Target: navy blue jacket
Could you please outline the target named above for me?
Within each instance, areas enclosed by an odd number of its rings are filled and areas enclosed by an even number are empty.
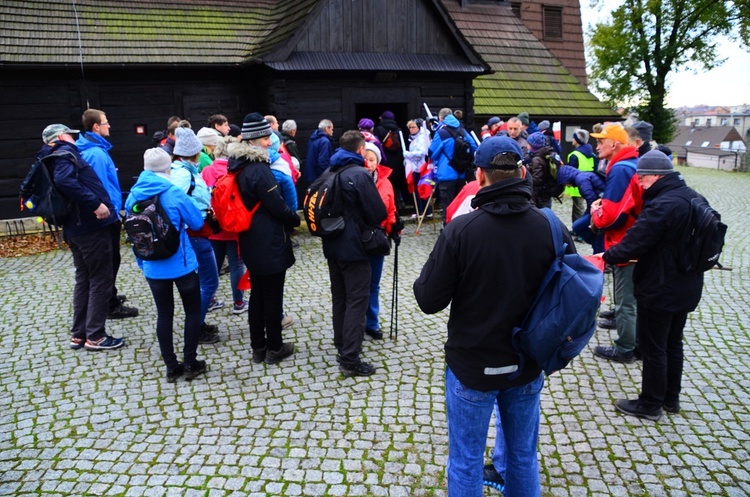
[[[312,135],[308,143],[304,172],[304,179],[311,183],[327,169],[331,165],[332,145],[332,138],[326,134],[323,130],[318,129]]]
[[[36,157],[40,158],[54,153],[69,152],[75,155],[78,160],[78,164],[66,157],[57,158],[50,160],[53,168],[53,180],[60,193],[73,201],[73,211],[67,216],[63,226],[64,237],[74,237],[90,233],[115,223],[119,222],[118,214],[115,210],[109,195],[93,168],[84,161],[75,145],[64,141],[57,141],[50,145],[45,144],[40,150]],[[103,202],[110,210],[109,218],[104,219],[97,219],[94,212]]]

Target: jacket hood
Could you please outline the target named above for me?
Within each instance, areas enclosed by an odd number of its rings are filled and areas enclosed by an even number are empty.
[[[269,163],[269,153],[268,149],[250,144],[249,142],[239,142],[237,143],[231,143],[227,146],[228,168],[228,172],[236,172],[250,162],[262,162]]]
[[[387,179],[392,174],[393,170],[393,169],[383,165],[378,165],[376,169],[376,171],[378,179]]]
[[[173,186],[169,178],[166,174],[144,170],[139,176],[135,184],[131,189],[132,197],[137,201],[142,201],[164,192]],[[132,208],[132,205],[126,205],[126,209]]]
[[[545,146],[540,149],[536,151],[532,152],[530,152],[531,155],[541,157],[543,158],[550,154],[554,150],[549,146]]]
[[[342,149],[338,147],[332,156],[330,161],[331,167],[336,167],[343,166],[349,164],[354,163],[360,166],[364,167],[364,158],[359,154]]]
[[[576,147],[576,151],[583,153],[587,158],[596,158],[596,156],[592,147],[589,143],[587,143],[577,148]]]
[[[325,138],[327,139],[331,139],[323,130],[317,129],[311,136],[310,141],[314,141]]]
[[[98,147],[108,151],[112,149],[112,145],[103,137],[92,132],[88,132],[82,131],[76,143],[76,145],[80,151]]]
[[[574,178],[578,175],[580,171],[574,167],[565,165],[558,168],[557,177],[558,184],[564,185],[567,184],[573,184]]]
[[[443,120],[444,124],[452,128],[456,128],[456,129],[460,127],[460,123],[456,117],[452,115],[448,115]]]
[[[481,188],[471,202],[473,208],[481,208],[490,213],[500,215],[514,214],[524,212],[531,208],[532,186],[530,174],[523,178],[513,178],[501,181],[485,187]]]

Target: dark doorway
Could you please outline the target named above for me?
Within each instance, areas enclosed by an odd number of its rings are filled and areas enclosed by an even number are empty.
[[[387,110],[393,112],[396,122],[400,128],[405,129],[406,124],[411,117],[408,114],[408,103],[405,102],[401,103],[361,103],[355,104],[355,120],[351,125],[351,129],[357,129],[357,125],[360,119],[364,118],[368,118],[372,120],[376,126],[379,124],[382,113]]]

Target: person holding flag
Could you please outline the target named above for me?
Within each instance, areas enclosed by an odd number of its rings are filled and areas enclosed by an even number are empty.
[[[416,212],[415,216],[424,211],[427,203],[425,199],[417,196],[415,187],[418,183],[421,176],[421,171],[424,167],[430,141],[429,133],[426,127],[424,120],[417,118],[408,122],[407,126],[409,133],[409,149],[404,152],[404,162],[405,174],[408,192],[412,195]]]

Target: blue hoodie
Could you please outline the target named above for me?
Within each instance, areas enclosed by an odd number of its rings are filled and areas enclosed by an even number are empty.
[[[143,171],[136,182],[126,200],[125,207],[129,213],[132,209],[133,205],[140,201],[146,200],[159,194],[160,202],[173,225],[180,229],[180,245],[177,252],[167,259],[150,261],[138,260],[145,277],[151,279],[176,279],[198,269],[198,263],[185,229],[185,225],[194,230],[199,230],[204,223],[201,213],[187,194],[178,187],[173,185],[168,175],[149,171]]]
[[[436,174],[439,181],[452,181],[465,178],[465,173],[459,174],[449,163],[454,154],[455,140],[447,130],[440,129],[436,133],[429,149],[429,154],[436,168]],[[452,115],[447,115],[443,122],[444,126],[451,127],[454,131],[460,129],[460,122]],[[471,146],[472,152],[476,152],[478,146],[470,134],[464,130],[464,138]]]
[[[117,173],[117,169],[109,154],[112,146],[105,138],[92,132],[87,132],[83,131],[80,135],[76,143],[82,157],[94,170],[101,181],[107,192],[117,213],[122,209],[122,194]]]

